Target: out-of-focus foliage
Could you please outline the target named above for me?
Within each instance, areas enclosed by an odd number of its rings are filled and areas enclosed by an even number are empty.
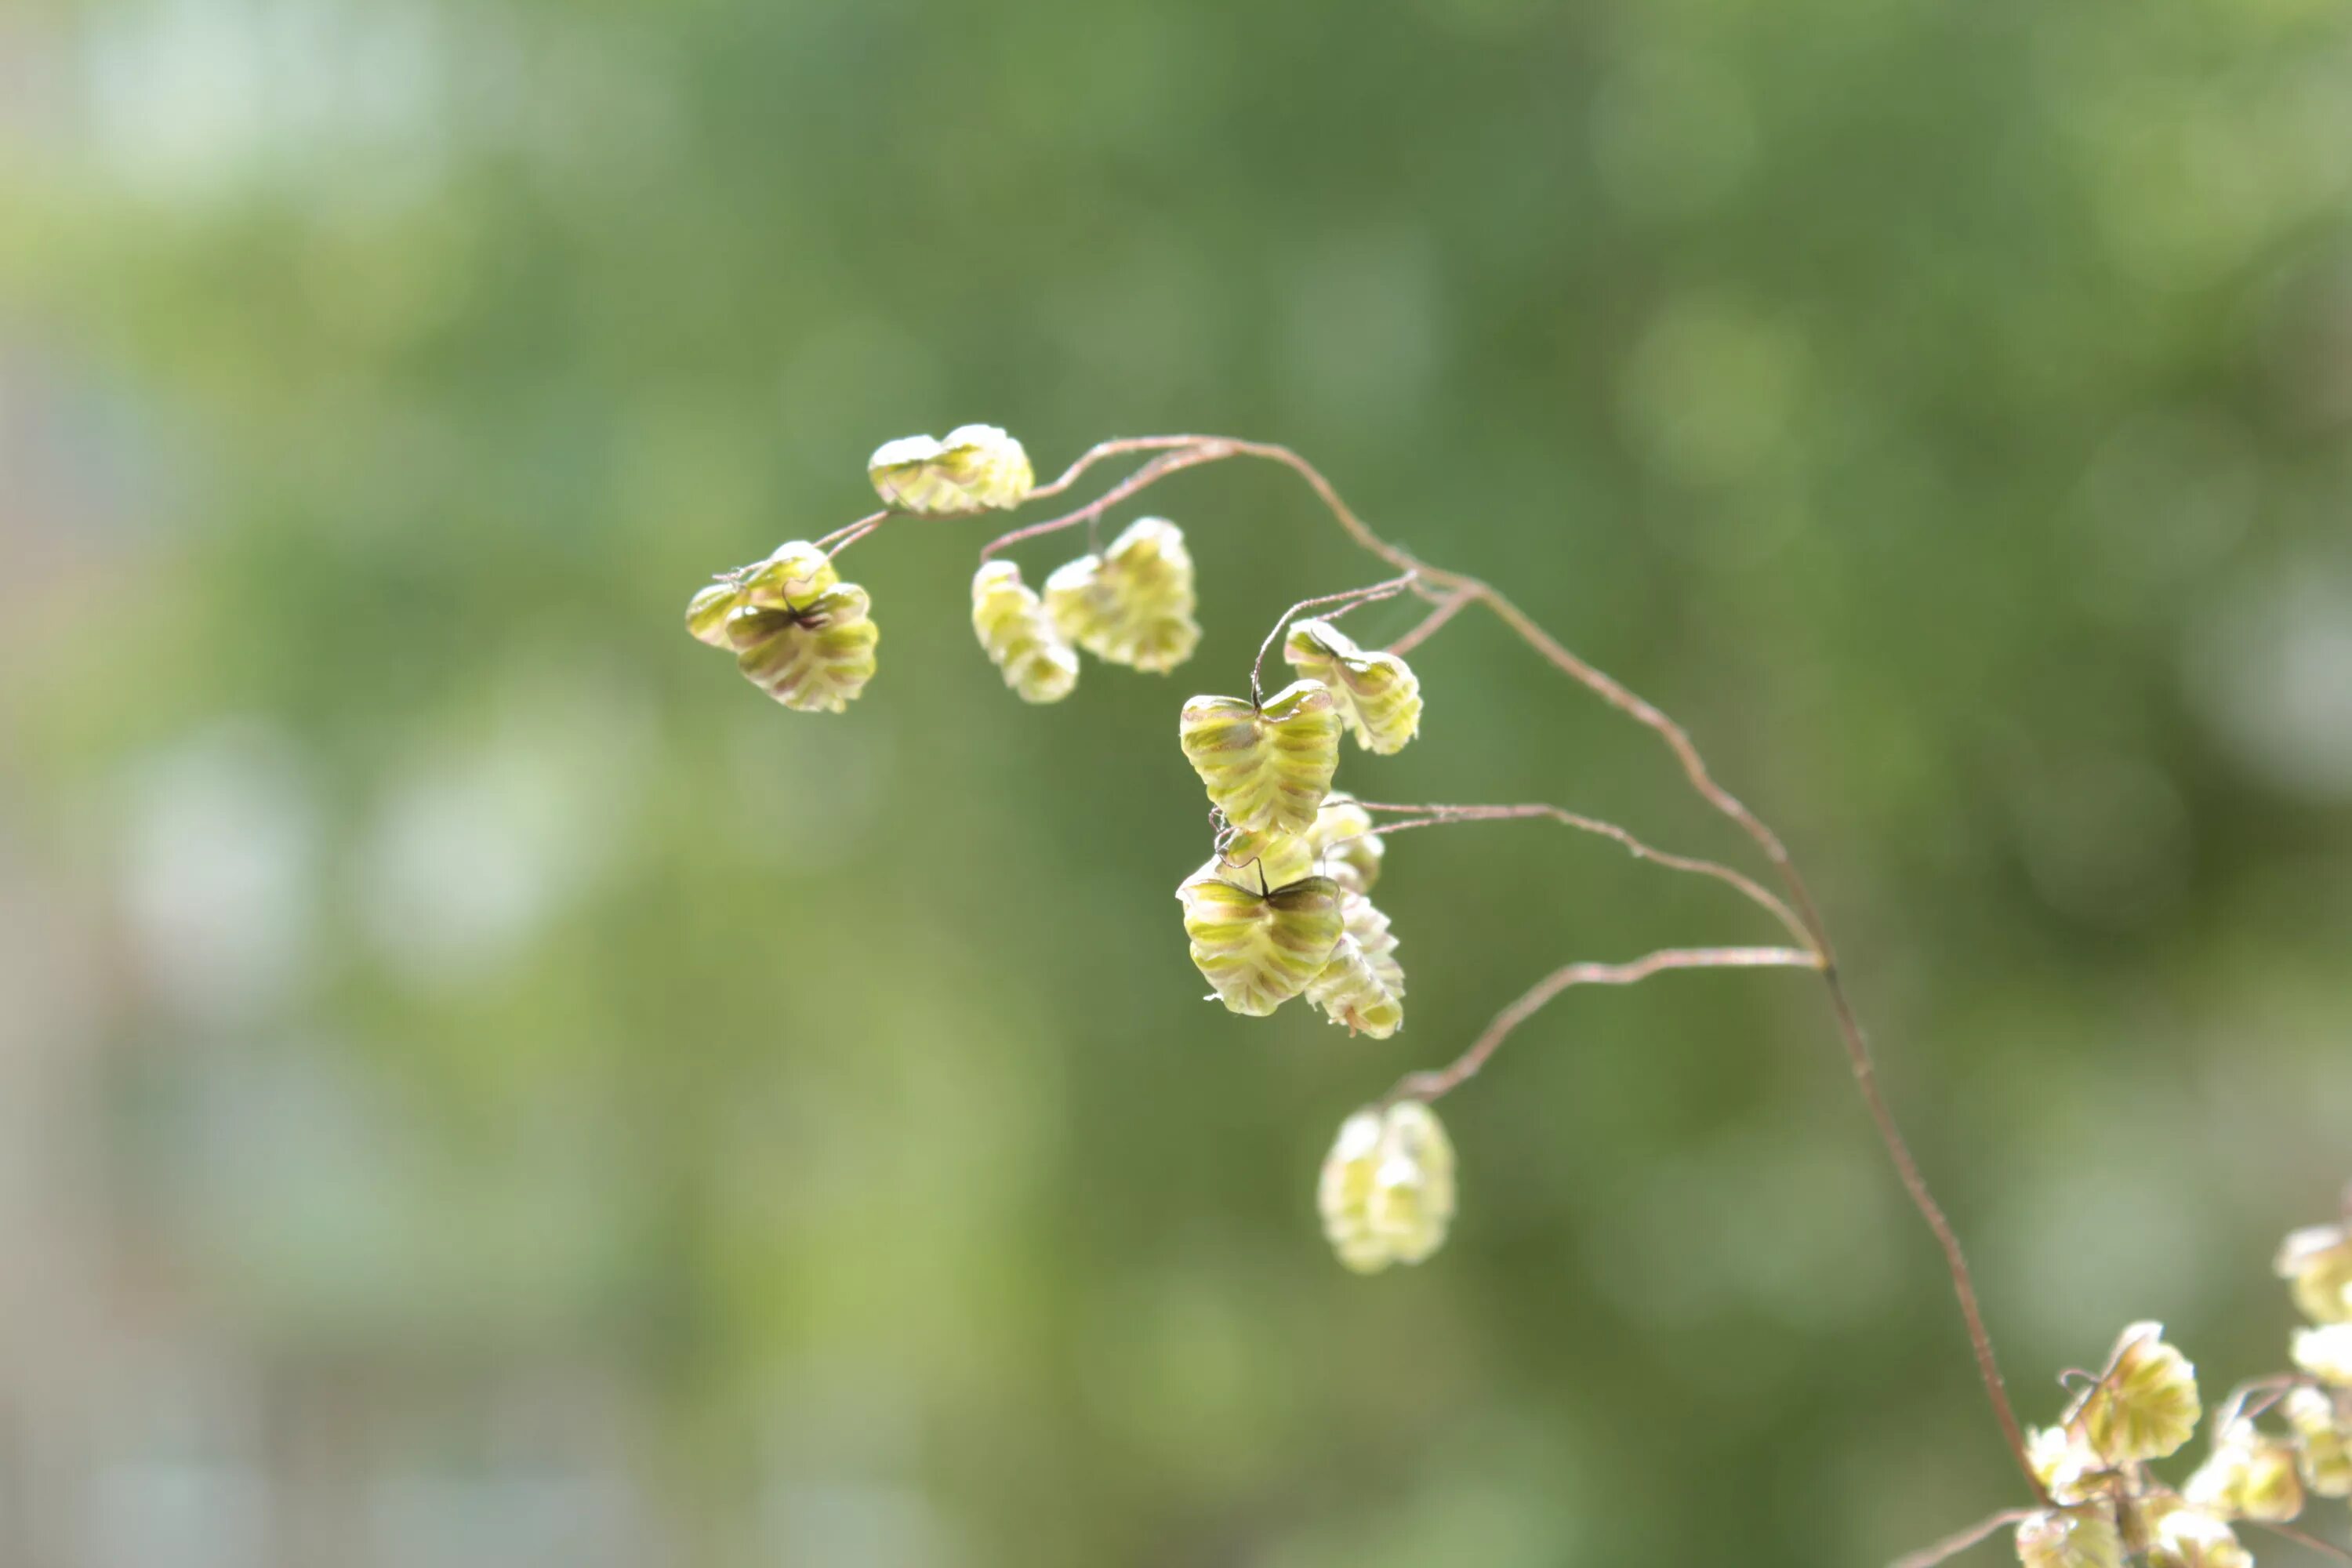
[[[879,674],[842,716],[784,712],[677,626],[709,574],[872,510],[866,455],[903,432],[1001,424],[1048,475],[1103,436],[1204,429],[1295,444],[1414,552],[1498,582],[1572,646],[1672,710],[1810,867],[1895,1099],[1975,1248],[1991,1324],[2023,1388],[2095,1357],[2117,1322],[2160,1316],[2215,1384],[2273,1366],[2291,1306],[2263,1262],[2284,1226],[2328,1213],[2352,1126],[2352,16],[2324,0],[1695,0],[1024,4],[968,12],[896,0],[35,0],[0,19],[0,1196],[9,1232],[0,1560],[40,1563],[723,1563],[1389,1565],[1876,1562],[2016,1499],[1929,1247],[1898,1205],[1802,974],[1681,975],[1558,1001],[1446,1106],[1462,1205],[1442,1253],[1360,1280],[1318,1237],[1315,1176],[1333,1126],[1565,960],[1774,936],[1752,909],[1537,822],[1400,835],[1379,894],[1414,961],[1410,1021],[1389,1040],[1204,1005],[1166,894],[1204,852],[1204,799],[1175,738],[1182,689],[1113,669],[1045,709],[1010,695],[967,626],[974,551],[1003,518],[899,520],[843,558],[890,632]],[[1349,749],[1342,784],[1370,800],[1560,801],[1692,852],[1741,853],[1660,752],[1471,612],[1416,652],[1424,740],[1391,759]],[[1203,582],[1196,689],[1234,691],[1284,605],[1367,581],[1368,565],[1284,471],[1234,461],[1177,475],[1137,507],[1179,520]],[[1401,600],[1349,616],[1366,647],[1412,623]],[[1080,545],[1067,535],[1016,552],[1034,583]]]

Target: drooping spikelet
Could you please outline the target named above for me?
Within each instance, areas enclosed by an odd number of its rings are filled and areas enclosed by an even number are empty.
[[[1455,1207],[1454,1152],[1433,1111],[1424,1102],[1406,1100],[1386,1109],[1367,1108],[1348,1118],[1325,1161],[1318,1182],[1318,1201],[1327,1237],[1342,1264],[1359,1273],[1375,1273],[1395,1263],[1416,1264],[1433,1253],[1444,1242]]]
[[[2192,1434],[2202,1414],[2193,1367],[2177,1348],[2163,1342],[2161,1323],[2145,1322],[2129,1325],[2120,1336],[2103,1377],[2067,1412],[2070,1423],[2078,1422],[2088,1443],[2106,1465],[2165,1458],[2179,1449]]]
[[[1061,635],[1098,658],[1149,672],[1164,673],[1187,660],[1202,635],[1193,616],[1196,605],[1195,573],[1180,528],[1164,519],[1144,517],[1124,531],[1103,555],[1084,554],[1056,569],[1047,579],[1044,595],[1048,613]]]
[[[2300,1471],[2310,1492],[2329,1499],[2352,1496],[2352,1413],[2347,1413],[2344,1394],[2303,1386],[2288,1392],[2281,1410],[2298,1438]]]
[[[903,437],[885,443],[869,458],[868,477],[884,502],[907,511],[925,515],[955,515],[990,509],[1010,509],[1024,500],[1035,484],[1031,464],[1020,442],[997,426],[969,424],[953,430],[942,440],[926,435]]]
[[[1331,692],[1318,681],[1297,680],[1259,707],[1242,698],[1196,696],[1184,706],[1180,721],[1180,744],[1204,784],[1209,798],[1234,826],[1247,831],[1276,827],[1297,835],[1309,830],[1337,768],[1339,725]]]
[[[1262,1017],[1303,991],[1328,963],[1343,930],[1337,884],[1325,878],[1312,877],[1265,891],[1229,880],[1217,860],[1212,859],[1179,888],[1192,961],[1229,1011]]]
[[[878,629],[870,618],[870,600],[862,586],[840,583],[831,563],[814,544],[795,540],[781,546],[770,557],[697,593],[687,610],[687,629],[700,641],[735,652],[740,672],[782,703],[799,710],[840,712],[875,674]]]
[[[2049,1510],[2032,1515],[2016,1526],[2015,1543],[2020,1561],[2028,1568],[2120,1568],[2124,1554],[2119,1533],[2113,1521],[2092,1510]]]
[[[1029,703],[1058,702],[1073,690],[1079,671],[1076,655],[1055,632],[1043,610],[1038,595],[1023,584],[1017,565],[1010,561],[984,562],[973,579],[971,621],[982,647],[1000,668],[1009,688]]]
[[[2252,1422],[2240,1419],[2216,1434],[2212,1454],[2190,1477],[2182,1490],[2187,1503],[2217,1516],[2275,1522],[2294,1520],[2302,1510],[2304,1500],[2294,1446],[2258,1431]]]
[[[1273,828],[1233,834],[1213,863],[1220,876],[1235,886],[1263,890],[1277,888],[1317,875],[1316,854],[1308,837]]]
[[[1343,932],[1324,969],[1307,988],[1307,998],[1326,1012],[1331,1022],[1376,1038],[1388,1038],[1402,1026],[1404,975],[1395,954],[1398,943],[1386,916],[1360,893],[1344,892],[1342,898]]]
[[[1362,748],[1382,754],[1397,752],[1416,735],[1423,706],[1417,677],[1402,658],[1390,653],[1364,650],[1330,623],[1319,619],[1295,623],[1285,638],[1284,658],[1301,676],[1320,681],[1333,690],[1341,718]]]
[[[2338,1225],[2305,1227],[2287,1236],[2274,1264],[2279,1276],[2291,1281],[2294,1296],[2300,1310],[2315,1323],[2352,1321],[2352,1229]]]

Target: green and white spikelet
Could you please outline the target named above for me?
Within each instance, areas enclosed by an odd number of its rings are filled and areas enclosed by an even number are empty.
[[[1204,784],[1208,797],[1234,826],[1248,832],[1272,827],[1300,835],[1311,828],[1338,765],[1339,722],[1331,691],[1317,680],[1296,681],[1258,707],[1243,698],[1197,696],[1185,704],[1180,721],[1180,745]]]
[[[875,451],[868,462],[868,476],[880,498],[890,506],[919,515],[960,515],[985,510],[1005,510],[1020,505],[1034,487],[1034,472],[1023,445],[998,426],[969,424],[950,431],[944,440],[919,435],[888,441]]]
[[[1193,616],[1196,606],[1195,572],[1180,528],[1164,519],[1144,517],[1124,531],[1103,555],[1084,554],[1056,569],[1045,584],[1045,608],[1063,636],[1099,658],[1152,673],[1165,673],[1191,658],[1202,634]]]
[[[1028,703],[1046,703],[1061,700],[1074,689],[1079,672],[1076,654],[1054,628],[1044,611],[1039,595],[1022,582],[1018,566],[1007,560],[983,563],[972,580],[971,622],[981,646],[1001,670],[1009,688]]]
[[[1423,709],[1418,678],[1402,658],[1390,653],[1364,650],[1334,626],[1321,619],[1296,622],[1285,638],[1284,658],[1302,677],[1318,680],[1333,691],[1340,716],[1361,747],[1382,755],[1396,752],[1416,736]]]
[[[1212,859],[1178,889],[1192,961],[1228,1010],[1252,1016],[1265,1016],[1305,990],[1328,963],[1344,931],[1338,887],[1328,879],[1312,877],[1265,891],[1230,881],[1219,860]]]
[[[860,693],[875,673],[878,629],[870,617],[870,600],[862,586],[840,583],[831,563],[814,544],[797,540],[782,545],[768,558],[697,593],[687,610],[687,628],[698,640],[735,653],[742,674],[779,701],[797,710],[839,712]]]
[[[1385,851],[1385,839],[1371,831],[1374,826],[1370,814],[1349,794],[1335,791],[1327,795],[1306,837],[1324,871],[1349,891],[1368,895],[1378,880]]]

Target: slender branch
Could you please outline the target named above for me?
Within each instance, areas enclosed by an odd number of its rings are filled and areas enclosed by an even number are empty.
[[[1635,858],[1681,871],[1709,877],[1730,886],[1774,916],[1809,952],[1813,946],[1811,934],[1786,903],[1744,874],[1715,861],[1683,856],[1654,847],[1618,825],[1547,804],[1497,805],[1395,805],[1359,800],[1355,803],[1368,811],[1425,814],[1427,820],[1388,824],[1373,831],[1382,833],[1452,822],[1546,818],[1578,830],[1611,839],[1624,847]]]
[[[1168,451],[1199,445],[1203,438],[1189,436],[1113,438],[1097,443],[1078,458],[1055,480],[1031,489],[1026,500],[1033,500],[1055,495],[1066,490],[1078,478],[1097,463],[1110,457],[1146,451]]]
[[[2244,1521],[2337,1562],[2352,1563],[2352,1552],[2320,1538],[2282,1523],[2250,1520]]]
[[[1834,947],[1809,888],[1778,834],[1715,779],[1687,731],[1660,709],[1560,644],[1506,595],[1478,578],[1431,566],[1376,532],[1349,506],[1321,470],[1286,446],[1205,435],[1106,441],[1081,458],[1063,477],[1034,494],[1055,494],[1102,457],[1144,449],[1162,453],[1086,509],[993,540],[982,552],[983,559],[1016,542],[1085,521],[1174,471],[1241,455],[1287,466],[1304,480],[1354,542],[1402,573],[1418,573],[1430,587],[1481,602],[1547,661],[1607,703],[1654,733],[1674,755],[1694,792],[1746,834],[1772,865],[1809,939],[1804,963],[1821,970],[1853,1078],[1897,1176],[1944,1255],[1981,1379],[2015,1462],[2039,1500],[2049,1502],[2046,1490],[2034,1474],[1979,1304],[1973,1279],[1957,1236],[1924,1178],[1876,1082],[1874,1063],[1835,963]]]
[[[1098,520],[1105,511],[1169,474],[1220,458],[1232,454],[1198,448],[1178,448],[1152,459],[1095,500],[1061,516],[1017,529],[992,540],[982,548],[981,558],[983,562],[1016,543]],[[1051,491],[1032,491],[1033,497]]]
[[[1420,623],[1388,647],[1385,651],[1402,657],[1433,636],[1464,608],[1477,600],[1475,595],[1464,589],[1436,599],[1434,610]]]
[[[1407,590],[1417,579],[1411,571],[1400,577],[1370,586],[1311,598],[1292,605],[1276,621],[1260,647],[1252,668],[1250,683],[1253,703],[1263,705],[1260,676],[1264,659],[1292,618],[1303,610],[1325,605],[1342,605],[1346,608],[1337,613],[1391,597]]]
[[[1580,984],[1628,985],[1673,969],[1772,967],[1817,968],[1820,961],[1811,950],[1766,947],[1666,948],[1623,963],[1579,962],[1554,971],[1504,1010],[1455,1061],[1442,1070],[1409,1074],[1391,1090],[1383,1104],[1407,1100],[1435,1100],[1475,1075],[1515,1029],[1562,992]]]
[[[1995,1514],[1975,1525],[1896,1560],[1889,1568],[1931,1568],[1985,1541],[2000,1530],[2032,1518],[2034,1510],[2010,1510]]]

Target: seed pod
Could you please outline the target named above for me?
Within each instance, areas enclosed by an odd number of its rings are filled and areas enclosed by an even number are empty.
[[[2289,1280],[2298,1307],[2315,1323],[2352,1321],[2352,1231],[2342,1226],[2319,1226],[2298,1230],[2286,1237],[2274,1264],[2279,1276]]]
[[[2152,1568],[2253,1568],[2253,1561],[2224,1521],[2192,1508],[2185,1508],[2168,1514],[2157,1527],[2147,1558]]]
[[[1383,1111],[1369,1107],[1348,1119],[1325,1161],[1318,1184],[1318,1201],[1327,1237],[1343,1265],[1359,1273],[1374,1273],[1394,1263],[1418,1264],[1443,1244],[1455,1206],[1454,1153],[1441,1125],[1426,1103],[1406,1100]]]
[[[2352,1323],[2337,1323],[2296,1331],[2292,1342],[2292,1356],[2300,1369],[2337,1389],[2352,1389]]]
[[[2176,1451],[2190,1437],[2202,1413],[2192,1366],[2178,1349],[2163,1342],[2161,1324],[2147,1321],[2127,1327],[2118,1341],[2104,1376],[2068,1412],[2069,1422],[2078,1421],[2090,1446],[2110,1465],[2163,1458]]]
[[[1318,680],[1333,690],[1341,718],[1362,748],[1384,755],[1399,751],[1416,735],[1423,708],[1417,676],[1401,658],[1385,652],[1366,652],[1328,621],[1307,620],[1294,624],[1285,639],[1284,658],[1304,677]]]
[[[2283,1415],[2298,1437],[2300,1471],[2310,1492],[2333,1499],[2352,1496],[2352,1415],[2347,1415],[2343,1396],[2307,1387],[2291,1390],[2283,1403]]]
[[[1339,725],[1330,691],[1318,681],[1300,680],[1283,689],[1259,708],[1244,699],[1209,696],[1195,697],[1183,707],[1180,721],[1180,745],[1204,784],[1209,797],[1232,825],[1247,832],[1274,826],[1297,835],[1308,831],[1337,769]]]
[[[2015,1533],[2016,1551],[2025,1568],[2122,1568],[2122,1542],[2113,1520],[2089,1509],[2069,1510],[2053,1510],[2035,1513],[2018,1524]]]
[[[1315,852],[1307,837],[1274,829],[1234,834],[1212,864],[1223,879],[1237,887],[1263,890],[1277,888],[1318,875]]]
[[[1328,875],[1349,891],[1368,895],[1379,878],[1385,848],[1385,839],[1370,831],[1374,825],[1371,816],[1350,795],[1336,791],[1327,795],[1306,837]]]
[[[2217,1516],[2277,1522],[2294,1520],[2302,1510],[2304,1499],[2294,1446],[2259,1432],[2250,1421],[2239,1420],[2215,1435],[2212,1455],[2191,1475],[2182,1490],[2188,1504]]]
[[[1391,1037],[1402,1025],[1405,978],[1395,955],[1397,940],[1391,931],[1389,919],[1361,894],[1349,892],[1342,895],[1343,932],[1328,963],[1306,990],[1308,999],[1326,1012],[1331,1022],[1380,1039]]]
[[[969,425],[953,429],[943,441],[924,435],[885,442],[869,458],[868,476],[885,503],[920,515],[958,515],[987,509],[1007,509],[1019,505],[1034,487],[1034,473],[1023,445],[998,426]]]
[[[973,578],[971,621],[982,647],[1003,672],[1007,686],[1028,703],[1059,701],[1072,691],[1079,673],[1075,652],[1056,635],[1044,613],[1037,595],[1022,583],[1018,566],[1007,560],[984,563]]]
[[[796,710],[840,712],[873,676],[878,631],[870,618],[870,602],[862,587],[839,583],[831,563],[814,544],[796,541],[781,545],[770,557],[695,594],[687,612],[687,630],[700,641],[735,652],[741,673],[782,703]]]
[[[1044,595],[1047,612],[1063,636],[1099,658],[1149,672],[1165,673],[1190,658],[1202,634],[1193,616],[1196,601],[1194,569],[1180,529],[1165,519],[1143,518],[1125,529],[1104,555],[1086,554],[1057,568],[1046,581]]]
[[[1337,886],[1326,878],[1309,878],[1265,892],[1227,881],[1213,859],[1179,887],[1192,958],[1229,1011],[1262,1017],[1303,991],[1326,964],[1343,931]]]

